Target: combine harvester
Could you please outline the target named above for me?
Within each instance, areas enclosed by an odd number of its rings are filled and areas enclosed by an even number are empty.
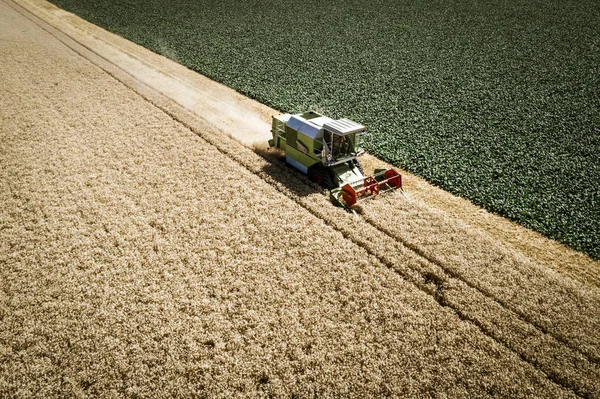
[[[332,201],[338,205],[350,208],[359,201],[384,191],[402,189],[402,177],[396,169],[377,169],[373,176],[364,176],[363,168],[357,158],[365,152],[360,146],[360,137],[367,127],[347,119],[334,120],[312,111],[300,114],[284,114],[273,117],[272,130],[273,139],[269,141],[269,145],[283,150],[286,154],[286,162],[307,175],[323,187],[330,190]]]

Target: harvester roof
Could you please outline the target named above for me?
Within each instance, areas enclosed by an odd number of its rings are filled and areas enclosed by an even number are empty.
[[[313,139],[323,137],[323,128],[337,135],[344,136],[353,133],[360,132],[366,129],[365,126],[350,120],[346,118],[335,120],[325,116],[309,119],[305,119],[297,115],[291,115],[287,123],[289,127]]]
[[[321,126],[314,123],[310,120],[305,119],[295,115],[292,115],[287,123],[289,127],[305,135],[314,139],[318,137],[322,137]]]
[[[334,120],[327,122],[323,125],[324,128],[338,135],[346,135],[363,131],[367,128],[365,126],[355,122],[346,118],[342,118],[344,119]]]

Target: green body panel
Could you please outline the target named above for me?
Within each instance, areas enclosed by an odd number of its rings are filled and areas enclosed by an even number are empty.
[[[352,183],[363,179],[363,176],[359,169],[356,167],[352,161],[350,161],[345,163],[332,166],[330,168],[333,172],[336,180],[339,186],[341,186],[347,183]]]
[[[286,149],[286,155],[292,158],[304,166],[308,169],[309,168],[317,163],[320,163],[320,160],[311,157],[305,154],[299,150],[287,144]]]
[[[319,156],[323,147],[321,143],[293,129],[286,125],[285,127],[286,145],[285,149],[286,153],[303,164],[308,167],[321,160]],[[294,149],[298,151],[290,153],[288,149]]]

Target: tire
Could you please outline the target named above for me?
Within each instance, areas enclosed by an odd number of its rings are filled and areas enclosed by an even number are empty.
[[[326,189],[331,189],[336,187],[333,176],[332,171],[320,164],[312,166],[309,171],[308,175],[310,179],[318,184],[322,187]]]

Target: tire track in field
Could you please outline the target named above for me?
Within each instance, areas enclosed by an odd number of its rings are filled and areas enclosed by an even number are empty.
[[[428,253],[405,237],[403,237],[369,216],[362,214],[361,216],[369,223],[389,236],[401,242],[407,248],[415,253],[419,256],[440,267],[445,274],[453,279],[457,279],[463,282],[470,288],[476,290],[489,299],[496,302],[501,306],[517,315],[522,320],[532,325],[540,332],[551,336],[559,342],[585,357],[590,362],[600,366],[600,359],[594,354],[582,349],[571,342],[559,333],[554,332],[534,320],[522,311],[516,308],[506,301],[493,294],[489,290],[466,277],[456,270],[452,269],[434,255]]]
[[[552,333],[544,331],[502,304],[495,297],[487,295],[468,283],[444,270],[443,265],[437,264],[389,234],[383,231],[363,217],[356,217],[332,205],[325,195],[315,195],[315,186],[299,176],[293,174],[277,165],[275,169],[266,159],[228,138],[225,132],[215,133],[208,129],[202,130],[195,126],[198,116],[175,104],[159,92],[136,79],[132,75],[93,50],[46,23],[25,9],[9,0],[4,1],[71,49],[97,66],[215,147],[219,151],[260,178],[338,232],[423,292],[433,297],[441,306],[451,309],[461,320],[471,323],[487,336],[545,375],[548,379],[582,397],[600,397],[600,372],[592,360],[558,340]],[[544,349],[541,357],[530,351]],[[454,284],[440,289],[447,280]],[[407,259],[413,260],[409,267]],[[514,332],[521,334],[514,338]],[[492,312],[487,308],[491,305]]]

